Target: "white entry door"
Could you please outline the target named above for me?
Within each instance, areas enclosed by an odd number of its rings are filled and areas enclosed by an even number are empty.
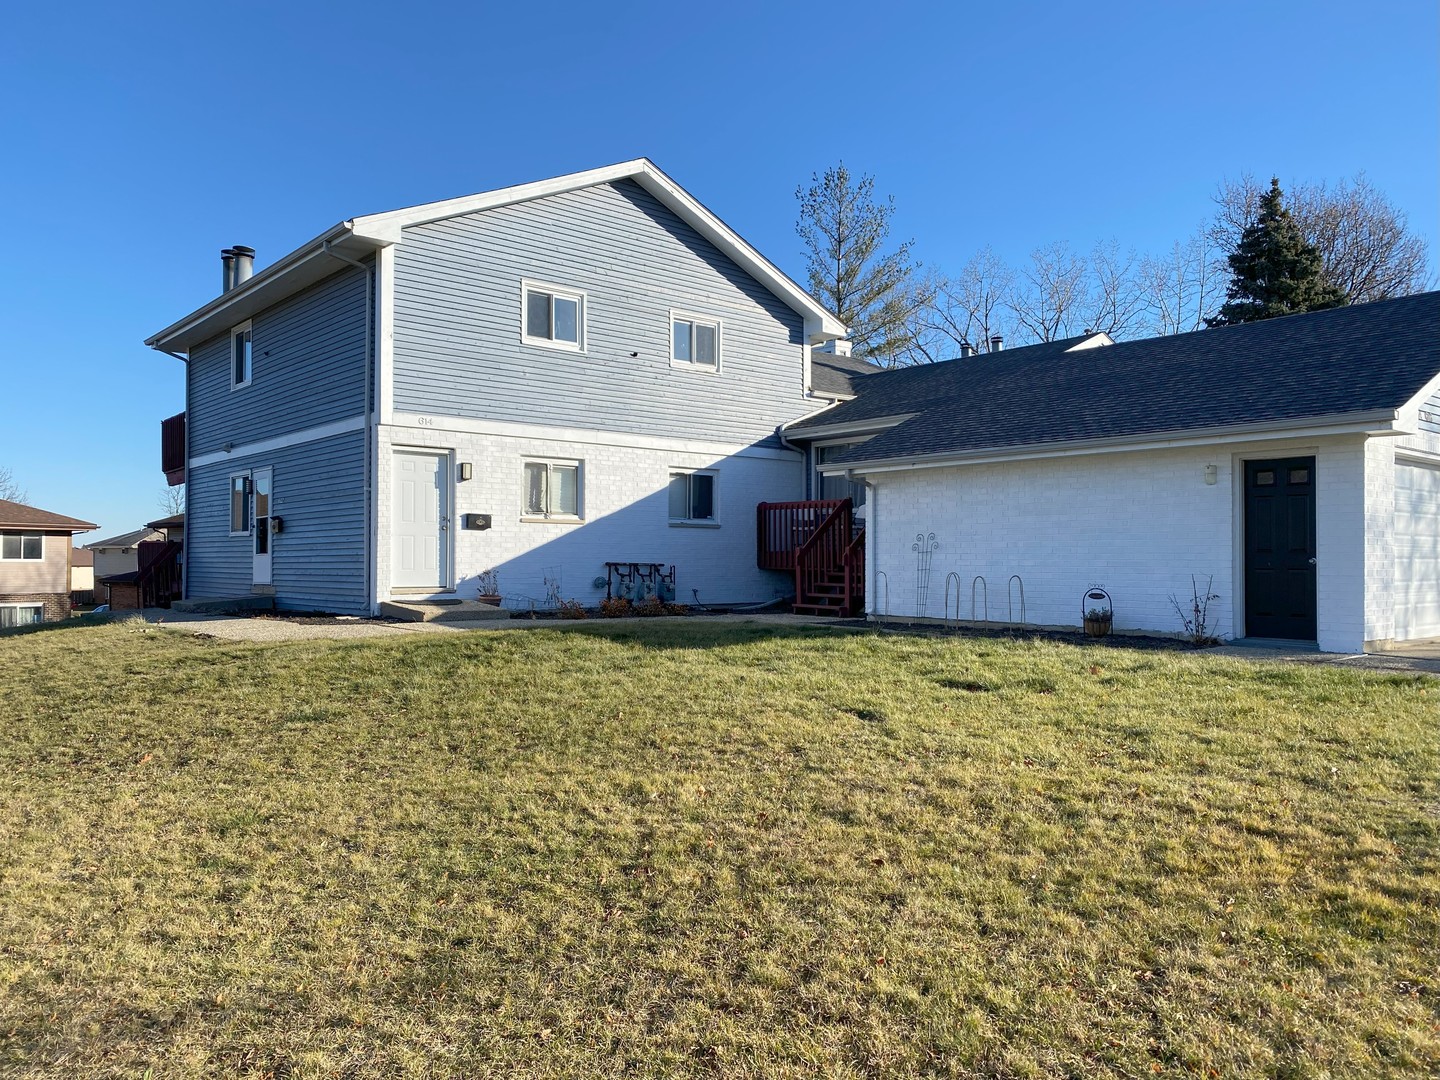
[[[272,539],[271,520],[272,468],[254,468],[251,478],[251,530],[253,545],[253,563],[252,582],[257,585],[269,585],[273,584],[272,571]]]
[[[394,456],[392,514],[392,587],[400,589],[442,589],[448,587],[448,455],[398,450]]]

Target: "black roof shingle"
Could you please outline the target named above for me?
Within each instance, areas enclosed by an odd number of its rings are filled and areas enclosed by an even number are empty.
[[[1440,291],[1246,324],[1066,352],[1079,338],[856,379],[859,397],[786,430],[802,438],[806,428],[905,414],[917,414],[836,460],[871,461],[1033,445],[1109,439],[1399,409],[1440,373]]]

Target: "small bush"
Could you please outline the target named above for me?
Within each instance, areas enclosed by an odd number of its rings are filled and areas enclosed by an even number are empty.
[[[599,604],[599,612],[602,617],[609,618],[615,618],[624,617],[632,614],[632,604],[628,599],[621,597],[608,597]]]
[[[589,612],[577,599],[560,600],[557,608],[558,616],[563,619],[583,620],[589,617]]]

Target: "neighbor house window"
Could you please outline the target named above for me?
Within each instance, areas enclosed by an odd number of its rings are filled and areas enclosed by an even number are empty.
[[[250,324],[246,323],[232,331],[232,390],[250,385],[252,374],[252,341]]]
[[[528,461],[524,465],[524,518],[578,518],[580,514],[580,462]]]
[[[720,345],[721,331],[719,322],[672,312],[672,364],[718,372],[720,361]]]
[[[248,473],[230,476],[230,535],[248,534],[250,530],[250,477]]]
[[[522,338],[525,342],[580,351],[584,349],[585,297],[583,293],[528,283],[522,285],[523,303],[523,327]]]
[[[43,606],[39,604],[8,604],[0,606],[0,629],[36,624],[43,621]]]
[[[0,532],[0,560],[21,560],[34,561],[43,559],[43,535],[17,532]]]
[[[669,517],[672,524],[717,524],[716,489],[716,475],[712,472],[671,472],[669,479]]]

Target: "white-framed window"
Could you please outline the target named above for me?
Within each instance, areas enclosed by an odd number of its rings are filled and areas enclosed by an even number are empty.
[[[577,290],[522,280],[522,341],[527,344],[584,352],[585,347],[586,295]]]
[[[6,531],[0,534],[0,561],[39,561],[44,559],[44,534]]]
[[[671,366],[715,373],[720,372],[721,348],[721,324],[719,320],[672,310],[670,317],[671,329]]]
[[[707,470],[675,470],[670,471],[668,488],[669,500],[669,520],[672,525],[697,525],[712,526],[718,524],[718,477],[715,472]]]
[[[230,475],[229,480],[230,536],[249,535],[251,528],[251,478],[249,472]]]
[[[231,366],[232,390],[250,386],[253,372],[253,354],[251,328],[251,323],[247,321],[231,330]]]
[[[523,520],[577,520],[581,518],[583,505],[581,495],[582,463],[574,460],[542,460],[528,459],[523,464],[524,489]]]
[[[0,629],[4,629],[40,623],[44,621],[43,604],[0,604]]]
[[[868,438],[836,443],[814,445],[814,457],[816,468],[815,497],[824,500],[851,498],[855,510],[865,505],[867,488],[863,482],[840,475],[825,475],[819,471],[819,466],[834,460],[868,441]]]

